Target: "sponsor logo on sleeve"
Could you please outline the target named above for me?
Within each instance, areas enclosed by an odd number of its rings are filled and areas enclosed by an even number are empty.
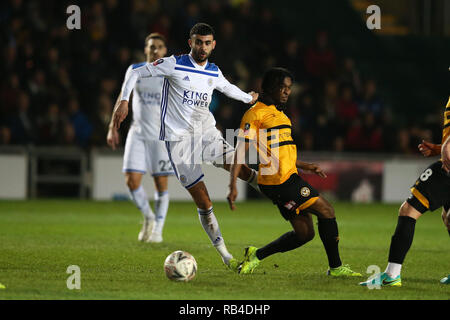
[[[160,58],[162,59],[159,59],[154,62],[153,61],[153,66],[156,66],[164,62],[164,59]]]

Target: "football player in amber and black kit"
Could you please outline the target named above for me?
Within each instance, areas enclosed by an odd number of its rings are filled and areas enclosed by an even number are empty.
[[[425,157],[441,155],[441,159],[430,165],[419,177],[415,183],[411,188],[411,195],[400,207],[397,226],[391,241],[387,268],[384,273],[379,274],[374,278],[359,284],[363,286],[375,285],[384,286],[401,286],[401,268],[406,255],[412,243],[417,219],[428,210],[433,211],[443,206],[442,217],[445,225],[450,235],[450,224],[449,220],[450,212],[450,98],[444,110],[444,118],[442,144],[438,145],[423,141],[418,147]],[[442,284],[450,284],[450,275],[440,280]]]
[[[261,191],[277,205],[282,216],[291,223],[293,230],[284,234],[272,242],[261,248],[251,246],[246,248],[244,260],[240,266],[240,274],[252,273],[261,260],[277,252],[284,252],[295,249],[310,241],[314,236],[314,228],[311,214],[318,216],[318,226],[319,234],[325,248],[329,263],[328,274],[332,276],[361,276],[361,274],[352,271],[348,265],[343,265],[340,258],[338,247],[339,237],[337,224],[333,207],[311,186],[299,176],[298,169],[312,172],[326,178],[325,174],[318,165],[297,160],[297,148],[291,136],[291,122],[284,112],[284,106],[288,100],[293,82],[293,77],[288,70],[281,68],[272,68],[265,73],[262,83],[262,92],[260,100],[244,114],[241,124],[234,162],[230,171],[231,176],[228,200],[232,209],[237,195],[236,182],[238,173],[244,162],[245,153],[251,146],[257,149],[260,160],[258,178],[258,184]]]

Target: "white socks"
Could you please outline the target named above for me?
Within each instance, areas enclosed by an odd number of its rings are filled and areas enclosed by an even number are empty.
[[[387,273],[391,278],[395,278],[400,275],[402,266],[401,264],[394,263],[388,262],[388,266],[386,268],[385,273]]]
[[[162,234],[162,232],[166,217],[169,205],[169,195],[168,191],[160,192],[155,191],[157,192],[154,193],[154,198],[155,202],[154,206],[156,215],[156,222],[153,229],[153,232]]]
[[[233,257],[228,251],[226,247],[219,228],[218,222],[213,212],[213,207],[207,210],[197,209],[199,215],[199,219],[204,229],[208,235],[212,243],[218,252],[221,256],[224,263],[228,265],[229,262]]]
[[[132,200],[137,207],[142,213],[145,219],[151,220],[155,219],[155,216],[150,207],[147,195],[141,184],[136,190],[130,190],[130,195],[131,193]]]

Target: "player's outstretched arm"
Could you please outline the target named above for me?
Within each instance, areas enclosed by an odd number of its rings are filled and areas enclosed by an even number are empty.
[[[450,173],[450,135],[442,145],[441,150],[441,154],[443,165],[443,169],[447,171],[446,172]]]
[[[441,152],[441,145],[434,144],[424,140],[422,140],[422,143],[418,145],[418,148],[421,153],[426,157],[435,156],[439,155]]]
[[[323,178],[326,178],[327,176],[320,167],[319,165],[312,163],[303,162],[299,160],[297,160],[296,164],[297,168],[299,168],[305,171],[311,172],[316,174]]]
[[[219,80],[217,84],[216,85],[216,89],[218,90],[227,96],[233,99],[241,101],[248,104],[253,104],[257,101],[259,94],[253,91],[246,93],[244,92],[236,86],[232,84],[225,78],[221,72],[219,72]]]

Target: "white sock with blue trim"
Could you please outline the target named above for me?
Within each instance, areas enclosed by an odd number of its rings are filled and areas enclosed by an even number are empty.
[[[156,218],[156,222],[154,226],[153,232],[160,233],[162,233],[163,228],[168,210],[169,204],[169,195],[168,191],[163,191],[165,192],[155,192],[154,195],[155,205],[154,203]]]
[[[132,200],[138,209],[140,210],[143,215],[145,219],[151,220],[155,219],[155,216],[149,204],[148,198],[146,193],[141,184],[137,189],[133,190],[129,189]]]
[[[218,252],[221,256],[224,263],[228,265],[229,261],[234,257],[228,252],[224,240],[221,234],[218,222],[213,212],[213,208],[212,207],[206,210],[197,209],[199,216],[200,221],[204,229],[208,235],[212,243]]]

